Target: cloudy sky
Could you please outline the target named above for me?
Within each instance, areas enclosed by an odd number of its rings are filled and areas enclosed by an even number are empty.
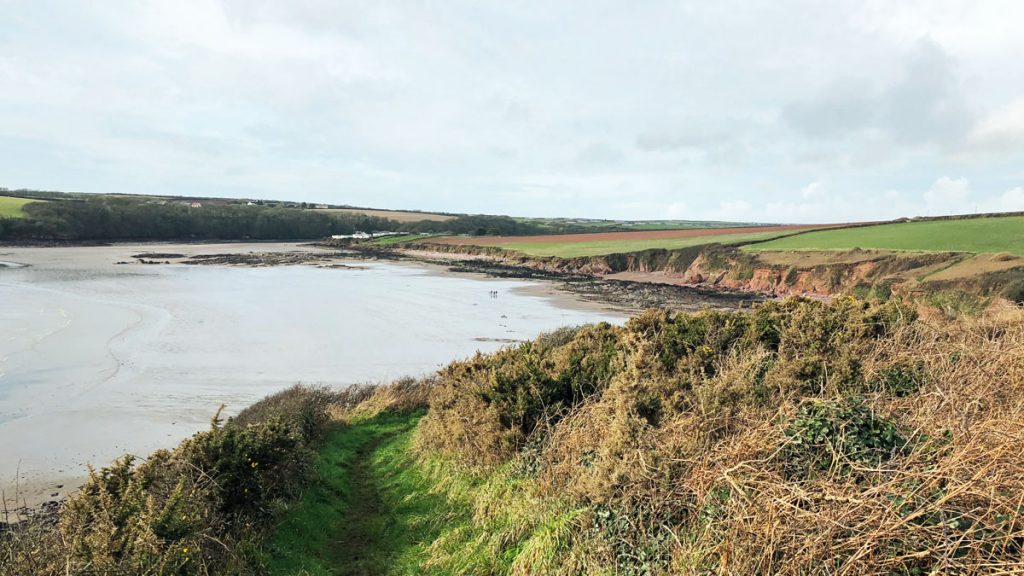
[[[380,207],[548,216],[823,222],[1024,209],[1024,3],[1017,1],[920,1],[543,1],[145,0],[98,2],[63,0],[0,0],[0,186],[80,191],[278,198]]]

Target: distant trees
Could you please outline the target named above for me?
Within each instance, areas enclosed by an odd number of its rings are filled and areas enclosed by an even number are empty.
[[[435,233],[470,234],[479,236],[488,235],[525,235],[550,233],[551,230],[507,216],[471,215],[462,215],[446,221],[424,221],[407,223],[403,227],[403,231],[422,233],[422,232]]]
[[[312,239],[341,234],[388,231],[412,233],[487,235],[530,235],[590,231],[594,229],[572,224],[522,220],[507,216],[461,215],[444,221],[428,220],[404,223],[354,212],[312,210],[316,204],[267,202],[258,199],[255,203],[202,198],[199,207],[191,208],[192,199],[138,196],[105,195],[19,190],[11,194],[47,201],[26,204],[23,218],[0,219],[0,240],[69,241],[231,239],[273,240]]]
[[[87,200],[54,200],[25,205],[25,218],[4,220],[0,239],[15,240],[119,240],[128,239],[151,240],[174,239],[314,239],[336,234],[350,234],[358,230],[370,232],[399,229],[399,224],[394,221],[362,215],[330,214],[321,212],[261,206],[204,203],[201,208],[191,208],[183,202],[143,199],[135,197],[98,196]]]

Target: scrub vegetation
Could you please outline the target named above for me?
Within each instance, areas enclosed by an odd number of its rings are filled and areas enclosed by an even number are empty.
[[[83,490],[66,504],[55,524],[30,523],[12,528],[1,538],[0,573],[221,574],[905,574],[1011,574],[1024,569],[1024,317],[1019,309],[990,310],[976,318],[924,316],[897,298],[866,303],[846,296],[829,302],[798,299],[763,304],[745,312],[674,313],[650,310],[617,327],[605,324],[558,330],[532,341],[452,363],[430,379],[348,389],[344,394],[294,387],[140,464],[124,461],[96,473]]]

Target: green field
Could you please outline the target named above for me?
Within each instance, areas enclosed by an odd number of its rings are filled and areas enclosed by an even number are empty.
[[[0,217],[5,218],[20,218],[24,216],[23,207],[27,204],[39,201],[37,200],[4,196],[0,196]]]
[[[536,256],[553,256],[567,258],[573,257],[606,255],[617,253],[628,253],[651,249],[675,249],[714,243],[731,244],[775,238],[779,236],[792,233],[792,231],[775,231],[744,234],[720,234],[680,238],[660,239],[561,242],[517,242],[498,244],[494,246]]]
[[[397,235],[387,236],[371,240],[368,244],[376,246],[391,246],[407,242],[415,241],[424,239],[425,236],[418,234],[407,234],[403,235]]]
[[[763,251],[772,250],[839,250],[856,248],[910,251],[991,253],[1006,252],[1024,256],[1024,216],[981,218],[896,223],[845,229],[822,230],[791,236],[749,246],[749,250]]]

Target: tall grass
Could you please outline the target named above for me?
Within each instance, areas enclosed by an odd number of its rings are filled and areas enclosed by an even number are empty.
[[[746,315],[717,313],[677,315],[651,311],[620,328],[606,328],[614,342],[612,359],[603,361],[608,343],[585,328],[567,342],[551,346],[544,341],[453,365],[443,372],[431,398],[431,410],[420,426],[423,454],[442,454],[477,474],[500,478],[510,466],[524,473],[515,494],[536,494],[541,499],[529,509],[543,511],[546,503],[564,503],[535,522],[559,527],[572,544],[543,546],[553,573],[683,574],[967,574],[1016,573],[1024,570],[1024,449],[1024,314],[1017,310],[958,320],[922,319],[896,301],[877,308],[846,298],[827,303],[796,300],[765,305]],[[514,498],[502,495],[497,506],[507,510]]]

